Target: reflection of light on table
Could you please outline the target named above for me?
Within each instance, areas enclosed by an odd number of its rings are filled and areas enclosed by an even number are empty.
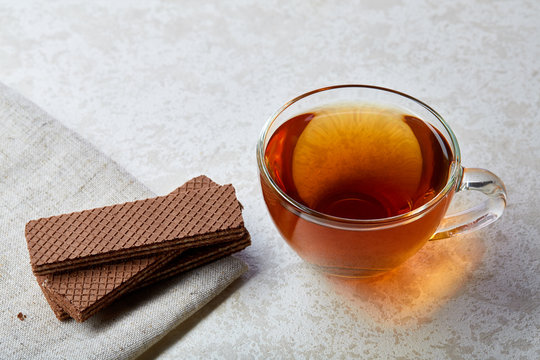
[[[414,256],[401,266],[393,271],[375,278],[361,279],[350,279],[327,276],[330,285],[339,294],[343,296],[353,309],[371,317],[373,321],[393,325],[399,325],[403,326],[427,323],[431,321],[434,314],[449,300],[456,296],[465,285],[466,279],[473,269],[477,267],[481,260],[485,249],[483,241],[475,234],[434,242],[430,242]]]

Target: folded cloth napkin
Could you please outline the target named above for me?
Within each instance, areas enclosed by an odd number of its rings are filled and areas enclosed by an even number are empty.
[[[73,321],[61,322],[57,320],[45,300],[31,270],[24,234],[25,223],[31,219],[154,196],[155,195],[116,164],[30,102],[0,83],[0,358],[87,359],[125,359],[137,356],[213,298],[246,270],[246,265],[239,259],[228,257],[165,282],[127,295],[111,306],[82,324]]]

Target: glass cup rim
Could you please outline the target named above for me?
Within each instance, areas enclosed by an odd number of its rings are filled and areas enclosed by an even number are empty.
[[[307,92],[296,97],[286,103],[282,106],[269,117],[260,133],[257,143],[257,160],[259,171],[264,179],[279,196],[283,200],[292,208],[297,215],[304,217],[313,222],[326,225],[333,223],[339,225],[365,226],[384,225],[410,220],[422,214],[443,199],[454,186],[456,182],[460,182],[462,173],[460,149],[455,135],[441,115],[425,103],[405,93],[395,90],[379,86],[363,84],[345,84],[343,85],[335,85],[321,88]],[[450,145],[454,154],[451,164],[450,174],[446,183],[442,190],[432,199],[424,205],[406,213],[391,217],[372,219],[353,219],[334,216],[319,212],[300,203],[285,193],[276,183],[270,174],[264,160],[265,142],[270,128],[279,116],[288,108],[297,102],[309,96],[322,92],[343,88],[355,88],[368,89],[386,92],[406,98],[420,105],[430,112],[443,126],[449,135]]]

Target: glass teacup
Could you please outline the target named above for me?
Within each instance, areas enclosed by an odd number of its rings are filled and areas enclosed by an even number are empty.
[[[506,192],[503,182],[488,170],[462,167],[459,147],[455,135],[441,116],[426,104],[406,94],[376,86],[360,85],[341,85],[315,90],[297,97],[280,108],[267,122],[262,131],[257,144],[257,159],[263,196],[273,221],[284,239],[305,261],[330,274],[351,277],[369,277],[394,269],[414,254],[429,240],[436,240],[479,229],[493,222],[501,216],[506,204]],[[456,191],[477,190],[486,196],[485,201],[467,210],[451,215],[445,215]]]

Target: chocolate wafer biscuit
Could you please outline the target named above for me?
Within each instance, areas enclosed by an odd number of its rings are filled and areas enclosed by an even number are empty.
[[[241,235],[244,231],[240,205],[237,199],[232,185],[206,187],[149,199],[136,201],[89,210],[34,220],[27,223],[25,233],[33,270],[35,274],[43,275],[48,273],[64,271],[92,265],[174,250],[216,243],[225,235]]]

